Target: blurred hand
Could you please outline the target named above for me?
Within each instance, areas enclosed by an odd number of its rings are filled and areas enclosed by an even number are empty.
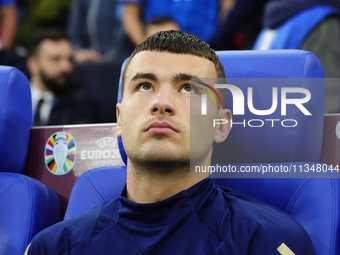
[[[235,4],[235,0],[222,0],[220,3],[219,21],[219,22],[223,22],[227,17],[229,13],[234,6]]]
[[[93,62],[99,62],[101,61],[101,57],[100,53],[97,52],[93,50],[89,49],[80,49],[82,50],[77,50],[74,54],[74,60],[77,62],[84,62],[88,61]]]

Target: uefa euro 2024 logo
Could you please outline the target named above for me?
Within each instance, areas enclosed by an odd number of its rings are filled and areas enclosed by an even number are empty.
[[[76,157],[76,146],[74,138],[70,134],[66,132],[56,132],[50,136],[46,144],[45,149],[45,163],[47,168],[52,174],[57,175],[62,175],[66,174],[71,171],[75,163]]]

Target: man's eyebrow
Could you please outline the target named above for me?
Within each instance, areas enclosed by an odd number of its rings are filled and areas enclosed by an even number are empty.
[[[194,75],[186,73],[177,73],[179,74],[175,74],[172,79],[173,82],[190,81],[192,78],[194,82],[199,83],[204,83],[195,75]],[[154,73],[136,73],[132,78],[130,82],[140,79],[146,79],[151,80],[157,82],[158,79]]]
[[[186,81],[187,81],[194,78],[197,79],[199,78],[197,76],[185,73],[180,73],[175,75],[174,74],[173,81],[173,82]]]
[[[134,75],[131,80],[132,81],[140,79],[147,79],[155,81],[157,81],[157,76],[156,78],[155,74],[151,73],[138,73]]]
[[[176,74],[173,78],[173,82],[188,81],[190,81],[192,79],[193,82],[198,83],[205,84],[204,82],[195,75],[188,74],[184,73],[178,73],[180,74]]]

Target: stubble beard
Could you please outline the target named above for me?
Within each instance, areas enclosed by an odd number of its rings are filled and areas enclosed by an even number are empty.
[[[66,78],[65,82],[58,82],[57,78],[48,76],[45,71],[41,70],[40,69],[39,73],[41,80],[46,88],[54,94],[58,95],[66,92],[72,88],[72,81],[71,74],[69,73],[65,73],[63,74]]]
[[[190,175],[190,145],[183,143],[183,147],[178,149],[180,151],[174,151],[174,149],[156,148],[152,148],[145,146],[143,149],[143,145],[139,145],[139,148],[135,145],[125,147],[125,150],[130,162],[132,163],[137,175],[155,175],[163,177]],[[163,140],[170,140],[169,135],[165,134],[160,134],[155,136],[151,139]],[[183,132],[183,137],[189,136],[189,134],[185,134],[185,130],[183,126],[177,124],[176,126]],[[126,133],[128,136],[130,128],[129,127]],[[135,144],[132,141],[126,143]],[[122,119],[122,130],[124,124]],[[187,143],[190,143],[190,139],[188,139]],[[181,146],[180,144],[177,146]],[[123,141],[124,144],[124,138]]]

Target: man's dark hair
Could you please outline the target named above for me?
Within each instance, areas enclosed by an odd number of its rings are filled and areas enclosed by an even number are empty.
[[[152,51],[167,52],[172,53],[193,55],[207,59],[214,63],[217,74],[217,78],[225,78],[225,72],[223,67],[218,57],[213,49],[205,42],[200,39],[196,36],[192,34],[182,31],[177,31],[172,30],[168,31],[164,31],[158,32],[144,40],[144,41],[137,46],[131,55],[125,67],[122,79],[122,97],[123,95],[126,71],[129,64],[135,55],[143,51]],[[206,78],[205,76],[200,78]]]
[[[29,54],[30,55],[37,55],[39,47],[42,41],[47,40],[57,41],[64,40],[70,41],[70,39],[67,34],[63,31],[59,29],[43,29],[45,30],[38,31],[31,39],[28,46]]]

